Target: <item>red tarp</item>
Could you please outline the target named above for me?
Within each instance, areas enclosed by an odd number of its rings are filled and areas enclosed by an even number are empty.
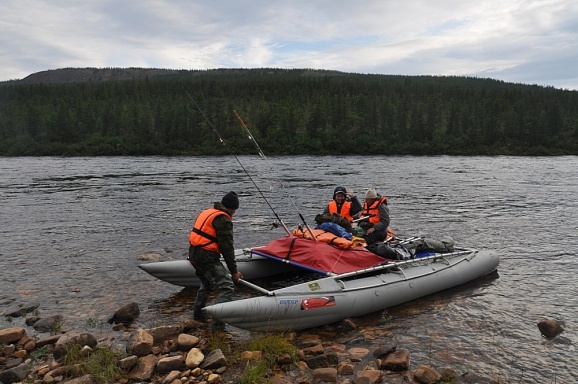
[[[343,250],[323,242],[318,242],[308,239],[292,236],[287,236],[270,242],[266,246],[253,248],[252,252],[267,257],[287,260],[294,264],[318,271],[329,272],[339,274],[358,270],[375,266],[389,261],[367,250],[363,247],[359,246]]]

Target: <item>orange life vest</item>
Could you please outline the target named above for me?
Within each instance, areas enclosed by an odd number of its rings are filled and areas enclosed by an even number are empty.
[[[388,201],[386,197],[381,197],[381,198],[375,201],[374,201],[372,205],[368,207],[366,201],[364,204],[362,213],[361,217],[365,216],[374,215],[369,218],[369,222],[374,225],[381,221],[379,210],[380,206],[385,203],[387,205]]]
[[[346,249],[351,248],[353,244],[352,241],[336,235],[330,232],[320,229],[312,229],[311,231],[316,240],[322,242],[330,244],[335,246],[341,249]],[[303,230],[299,228],[295,228],[292,233],[293,236],[309,239],[312,239],[311,233],[307,230]]]
[[[350,212],[351,210],[351,203],[350,201],[346,201],[342,204],[341,211],[342,212],[338,212],[337,206],[337,202],[333,199],[328,205],[329,214],[330,213],[336,213],[346,218],[351,222],[353,221],[353,217],[352,217]]]
[[[215,229],[212,224],[215,218],[221,215],[225,215],[231,219],[231,216],[227,213],[217,209],[211,208],[201,212],[196,219],[192,230],[189,236],[189,241],[192,246],[197,246],[202,248],[205,250],[220,253],[219,246],[217,242],[217,234]]]

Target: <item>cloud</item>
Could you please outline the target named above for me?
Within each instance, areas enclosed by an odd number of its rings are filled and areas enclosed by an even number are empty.
[[[0,5],[0,54],[2,58],[0,80],[21,78],[38,71],[66,67],[147,67],[187,69],[275,67],[328,69],[347,72],[413,75],[448,75],[490,77],[506,81],[578,89],[576,78],[578,43],[578,3],[568,0],[497,1],[447,0],[401,0],[355,2],[340,0],[270,2],[263,0],[186,1],[182,0],[87,0],[83,1],[61,0],[4,0]]]

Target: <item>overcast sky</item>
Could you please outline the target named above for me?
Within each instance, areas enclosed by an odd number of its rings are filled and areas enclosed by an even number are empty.
[[[542,85],[578,90],[578,0],[304,0],[0,0],[0,81],[23,78],[38,71],[70,67],[137,67],[183,69],[240,68],[309,68],[361,73],[405,75],[450,75],[500,79],[507,82]]]

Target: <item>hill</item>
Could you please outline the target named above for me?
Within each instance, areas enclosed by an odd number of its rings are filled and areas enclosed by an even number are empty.
[[[231,150],[238,154],[256,152],[232,111],[239,111],[265,153],[283,155],[301,154],[430,155],[557,155],[578,154],[578,92],[531,85],[513,84],[495,80],[461,77],[370,75],[306,69],[244,69],[176,70],[136,68],[67,68],[36,73],[23,79],[0,83],[0,155],[14,156],[25,155],[219,155]],[[215,132],[226,139],[229,148],[218,145]]]
[[[31,74],[23,79],[0,82],[0,85],[5,84],[57,84],[91,82],[99,82],[117,80],[134,80],[173,75],[210,76],[244,76],[258,73],[262,75],[267,74],[271,75],[279,71],[285,72],[285,70],[273,69],[223,69],[201,70],[180,70],[149,68],[63,68],[61,69],[47,70]],[[304,70],[299,70],[302,76],[314,76],[337,75],[341,72],[334,71]]]

